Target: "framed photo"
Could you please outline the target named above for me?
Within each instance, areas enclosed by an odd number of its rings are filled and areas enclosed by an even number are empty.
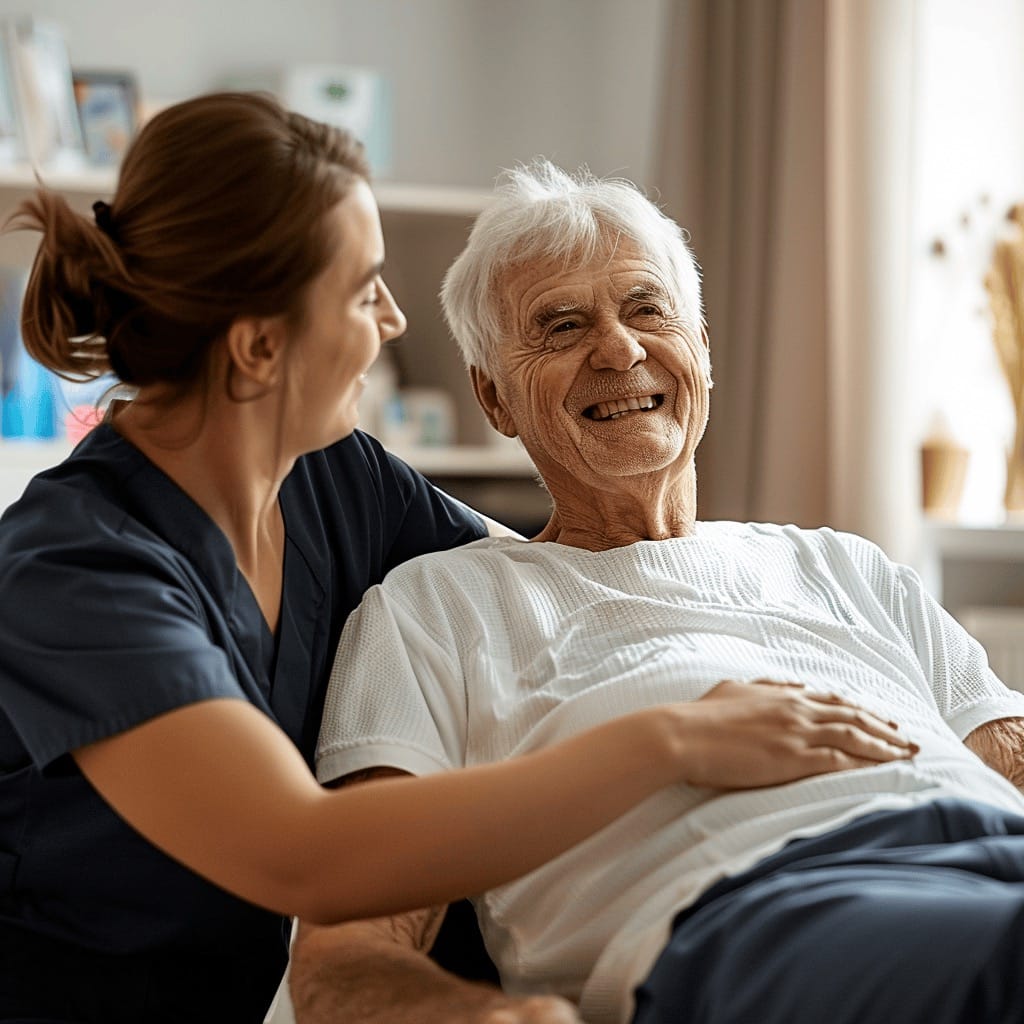
[[[391,169],[391,98],[388,80],[380,73],[364,68],[326,64],[297,64],[287,66],[282,70],[279,94],[285,106],[313,119],[348,129],[364,143],[368,159],[376,176],[387,176]]]
[[[120,162],[138,125],[138,89],[134,76],[127,72],[74,70],[73,75],[74,93],[89,163],[101,165],[115,165]]]

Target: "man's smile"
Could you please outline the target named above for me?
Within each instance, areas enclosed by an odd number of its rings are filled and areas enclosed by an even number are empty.
[[[590,406],[583,410],[583,416],[593,421],[606,421],[616,419],[635,411],[645,411],[657,408],[663,404],[665,396],[661,394],[649,394],[633,397],[609,399]]]

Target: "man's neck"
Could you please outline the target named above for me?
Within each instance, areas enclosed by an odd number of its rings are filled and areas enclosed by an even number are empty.
[[[605,550],[647,540],[661,540],[692,535],[696,520],[696,489],[695,476],[691,465],[683,474],[654,474],[617,481],[614,488],[585,487],[579,481],[546,479],[553,501],[553,513],[545,529],[533,539],[540,541],[552,541],[593,551]]]

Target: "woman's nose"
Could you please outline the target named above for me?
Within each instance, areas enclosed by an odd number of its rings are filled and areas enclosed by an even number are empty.
[[[593,369],[610,369],[624,371],[646,360],[647,353],[634,334],[621,324],[617,323],[613,326],[599,328],[593,332],[594,343],[590,358],[590,363]]]
[[[382,343],[389,342],[403,335],[407,327],[407,319],[384,282],[380,281],[378,285],[380,304],[380,313],[378,322]]]

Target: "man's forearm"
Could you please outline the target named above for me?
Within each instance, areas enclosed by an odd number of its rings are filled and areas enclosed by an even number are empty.
[[[442,970],[419,949],[388,934],[401,926],[392,919],[373,922],[360,922],[328,928],[300,926],[293,953],[289,983],[297,1024],[327,1024],[385,1022],[389,1024],[420,1024],[425,1020],[454,1021],[471,1012],[481,1015],[502,1000],[501,990],[481,984],[466,982]]]
[[[1011,781],[1016,787],[1024,789],[1024,718],[1007,718],[992,721],[984,724],[973,731],[966,737],[964,743],[988,765]]]
[[[579,1024],[580,1020],[573,1005],[556,997],[511,998],[488,984],[466,981],[447,972],[430,960],[423,949],[422,917],[403,915],[395,918],[325,927],[301,925],[294,945],[290,976],[290,990],[297,1024],[466,1024]]]
[[[427,956],[441,928],[447,908],[436,906],[394,916],[324,927],[301,923],[292,950],[289,987],[297,1024],[420,1024],[429,1020],[454,1024],[484,1024],[491,1008],[505,1000],[499,988],[468,982],[443,970]],[[354,785],[372,779],[405,774],[395,769],[377,767],[348,775],[343,784]]]

